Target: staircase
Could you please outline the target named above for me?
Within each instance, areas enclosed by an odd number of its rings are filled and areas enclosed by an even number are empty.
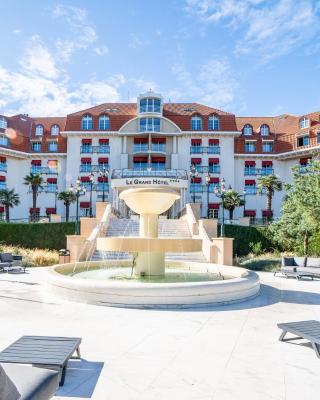
[[[191,238],[192,236],[187,221],[182,219],[161,219],[160,217],[158,224],[158,237]],[[106,236],[117,237],[121,236],[128,237],[139,236],[139,220],[131,219],[125,219],[111,218],[107,229]],[[132,255],[128,253],[117,251],[118,252],[110,251],[98,251],[96,250],[91,258],[92,261],[105,260],[132,260]],[[207,262],[202,252],[194,252],[192,253],[166,253],[166,260],[178,261],[182,261],[189,260],[187,261]]]

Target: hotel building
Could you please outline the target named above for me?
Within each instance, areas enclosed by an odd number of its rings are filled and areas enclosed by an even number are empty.
[[[291,167],[299,165],[303,170],[309,159],[320,150],[320,112],[297,116],[285,114],[273,117],[241,117],[197,103],[164,103],[161,95],[149,91],[139,96],[136,103],[106,103],[61,117],[31,117],[27,115],[0,116],[0,188],[14,188],[20,196],[21,204],[11,210],[11,219],[27,219],[32,209],[32,196],[28,187],[23,184],[23,177],[31,172],[43,174],[44,187],[38,194],[36,211],[41,217],[55,213],[65,216],[64,204],[56,199],[57,193],[66,190],[79,179],[87,191],[79,198],[80,215],[88,215],[92,203],[93,213],[96,200],[101,200],[104,195],[123,216],[127,216],[129,211],[119,199],[117,187],[110,184],[111,178],[167,177],[173,178],[189,176],[188,189],[181,188],[181,197],[169,212],[172,217],[178,215],[187,202],[200,202],[203,216],[221,217],[221,200],[214,193],[215,186],[219,187],[221,179],[241,194],[245,193],[245,207],[237,208],[234,214],[235,218],[245,215],[254,219],[279,217],[284,191],[274,193],[272,216],[267,212],[265,194],[257,195],[257,181],[259,177],[275,173],[284,182],[291,182]],[[191,166],[198,172],[191,179],[189,173]],[[76,205],[72,203],[70,215],[76,215]],[[108,172],[108,177],[103,177],[98,173],[104,169]],[[4,207],[0,205],[0,215],[4,216]]]

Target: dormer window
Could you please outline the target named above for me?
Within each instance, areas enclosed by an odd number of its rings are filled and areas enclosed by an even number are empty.
[[[201,130],[202,128],[202,119],[201,117],[197,115],[198,116],[193,116],[191,119],[191,129],[194,130]]]
[[[208,130],[219,130],[220,128],[220,118],[216,115],[212,115],[214,116],[210,116],[208,122]]]
[[[93,129],[93,121],[92,116],[87,114],[82,117],[82,126],[81,124],[82,130],[89,130]]]
[[[140,126],[139,128],[140,132],[160,132],[160,118],[141,118],[140,121]]]
[[[309,127],[309,119],[306,117],[302,117],[299,122],[300,128],[300,129],[304,129]]]
[[[144,113],[148,112],[155,113],[160,113],[161,109],[161,100],[158,98],[144,98],[140,100],[140,113]]]
[[[99,130],[109,130],[110,128],[110,120],[108,115],[103,115],[99,117]]]
[[[0,117],[0,128],[2,129],[6,129],[7,127],[7,122],[6,118],[2,117]]]
[[[246,124],[243,128],[243,135],[246,136],[251,136],[253,132],[253,129],[251,125],[250,124]]]
[[[60,130],[59,125],[56,124],[52,126],[51,129],[51,134],[52,136],[56,136],[59,135]]]
[[[43,126],[41,125],[37,125],[36,128],[36,136],[42,136],[43,134]]]
[[[260,131],[261,136],[268,136],[270,134],[270,130],[268,125],[267,124],[263,124],[262,126],[261,124]]]

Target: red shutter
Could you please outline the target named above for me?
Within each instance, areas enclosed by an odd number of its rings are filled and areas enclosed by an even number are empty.
[[[245,161],[245,166],[253,166],[253,168],[256,164],[256,162],[254,161]]]
[[[92,144],[92,139],[82,139],[82,144]]]
[[[210,144],[208,145],[219,145],[219,139],[209,139],[208,143]]]
[[[256,210],[245,210],[245,216],[248,217],[255,217],[256,215]]]
[[[98,158],[98,163],[108,163],[108,158]]]
[[[201,164],[202,161],[201,158],[191,158],[191,164]]]
[[[57,181],[57,178],[47,178],[47,183],[55,183],[56,185]]]
[[[211,177],[210,179],[210,183],[219,183],[219,178],[217,177]]]
[[[134,138],[134,144],[143,144],[148,143],[148,138],[142,138],[138,137],[140,138]]]
[[[201,183],[201,177],[196,177],[192,179],[192,183]]]
[[[308,157],[304,158],[301,158],[300,160],[300,164],[303,165],[307,164],[308,163],[311,158],[312,160],[312,157]]]
[[[166,143],[166,138],[152,138],[152,143]]]
[[[262,210],[262,216],[265,217],[271,217],[273,216],[273,212],[272,210],[268,211],[270,210]]]
[[[140,157],[142,156],[136,156],[133,158],[133,162],[146,162],[148,161],[148,157],[144,156]]]
[[[6,181],[6,177],[4,176],[0,176],[0,180],[1,182]]]
[[[99,176],[98,178],[98,182],[108,182],[108,177],[102,178],[104,177]]]
[[[208,164],[219,164],[219,158],[209,158],[208,162],[210,163]]]
[[[81,162],[84,163],[91,163],[91,158],[87,158],[83,157],[82,159],[81,157]]]
[[[271,161],[262,161],[262,166],[268,166],[269,167],[273,165],[273,162]]]
[[[219,209],[220,205],[219,203],[209,203],[208,205],[209,209]]]
[[[40,213],[40,208],[34,208],[36,209],[30,208],[29,212],[30,211],[31,214],[34,210],[36,213]]]
[[[31,163],[33,165],[40,165],[41,167],[41,160],[32,160]]]
[[[0,213],[4,212],[5,211],[5,207],[4,206],[0,206]]]
[[[245,185],[255,185],[256,183],[256,181],[254,180],[245,180]]]
[[[90,208],[90,202],[80,202],[80,208]]]
[[[191,139],[191,145],[201,145],[202,141],[202,139]]]
[[[90,182],[90,177],[86,176],[83,176],[80,178],[81,182]]]
[[[166,159],[165,157],[152,157],[151,160],[152,162],[156,162],[165,163]]]
[[[2,156],[0,156],[0,162],[6,162],[6,157]]]
[[[105,138],[103,139],[99,139],[99,144],[105,144],[105,145],[109,144],[109,139]]]
[[[46,214],[48,215],[52,214],[56,214],[56,209],[54,208],[46,208]]]

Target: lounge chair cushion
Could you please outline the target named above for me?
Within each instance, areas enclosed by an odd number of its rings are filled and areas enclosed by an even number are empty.
[[[286,267],[288,267],[286,266],[291,267],[296,265],[295,262],[294,257],[283,257],[282,262],[282,266]]]
[[[307,267],[315,267],[320,268],[320,258],[318,258],[308,257],[307,262]]]
[[[11,253],[1,253],[0,256],[1,262],[11,262],[13,261],[13,257]]]
[[[17,364],[1,364],[10,378],[14,383],[16,385],[17,389],[21,396],[18,400],[48,400],[54,395],[59,385],[59,373],[53,370],[28,366]]]
[[[1,364],[0,367],[0,399],[5,400],[17,400],[21,398],[18,390],[6,372],[3,368]]]

